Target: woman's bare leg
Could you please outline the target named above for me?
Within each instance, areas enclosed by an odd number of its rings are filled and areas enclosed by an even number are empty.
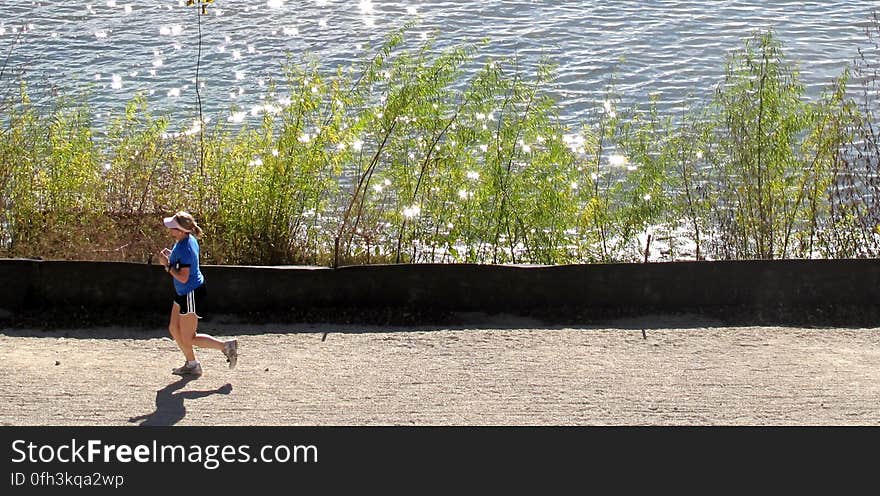
[[[194,345],[201,348],[211,348],[223,351],[225,342],[217,339],[207,334],[197,334],[198,318],[195,314],[191,313],[180,317],[181,325],[181,333],[184,344],[189,347],[191,353]]]
[[[180,307],[176,302],[172,304],[171,314],[169,321],[169,333],[183,354],[186,356],[186,348],[181,337],[181,330]]]
[[[188,361],[195,361],[195,356],[193,348],[193,343],[195,335],[195,331],[198,323],[197,318],[195,314],[189,313],[191,314],[180,315],[179,318],[179,335],[181,348],[185,356]]]

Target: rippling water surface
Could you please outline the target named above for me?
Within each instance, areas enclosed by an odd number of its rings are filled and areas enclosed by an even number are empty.
[[[432,32],[442,47],[490,38],[481,54],[496,56],[518,55],[521,67],[532,68],[543,55],[558,63],[556,91],[564,121],[576,123],[600,103],[612,72],[619,92],[630,102],[645,102],[650,94],[659,93],[662,108],[677,109],[706,98],[723,75],[726,55],[756,30],[773,29],[783,43],[789,60],[797,61],[810,95],[814,96],[868,45],[865,29],[873,12],[880,9],[880,0],[813,1],[717,0],[448,1],[314,0],[215,0],[201,20],[203,101],[207,115],[230,120],[232,108],[247,111],[260,104],[270,78],[279,78],[288,53],[296,62],[313,56],[327,69],[346,66],[380,43],[386,33],[408,21],[417,21],[410,35],[416,40]],[[144,91],[154,112],[171,114],[174,119],[190,119],[196,115],[194,78],[198,39],[197,11],[182,0],[81,0],[51,1],[3,0],[0,4],[0,47],[6,63],[2,82],[7,85],[13,75],[24,73],[36,98],[46,98],[54,87],[91,89],[89,99],[101,119],[119,108],[137,92]],[[257,119],[246,111],[244,119]]]

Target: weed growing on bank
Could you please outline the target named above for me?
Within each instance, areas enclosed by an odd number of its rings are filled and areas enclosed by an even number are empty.
[[[552,93],[553,61],[543,61],[534,74],[524,74],[515,58],[487,60],[479,55],[485,42],[438,51],[432,39],[418,44],[406,39],[407,28],[394,32],[353,70],[322,71],[316,61],[285,64],[285,79],[268,85],[259,125],[234,126],[222,121],[172,129],[167,118],[151,114],[146,98],[137,96],[114,118],[105,133],[97,137],[85,96],[58,98],[51,109],[32,104],[25,84],[6,79],[1,84],[16,87],[0,104],[0,256],[62,259],[146,261],[167,240],[157,220],[181,208],[193,212],[207,232],[202,244],[206,264],[297,265],[447,262],[545,264],[641,261],[662,242],[668,259],[753,259],[874,256],[877,252],[878,147],[876,133],[878,25],[876,17],[868,33],[869,45],[817,102],[807,101],[795,65],[785,59],[783,48],[772,32],[756,33],[728,60],[725,76],[709,99],[682,118],[661,115],[654,100],[643,107],[623,108],[611,83],[606,98],[577,130],[561,125]]]

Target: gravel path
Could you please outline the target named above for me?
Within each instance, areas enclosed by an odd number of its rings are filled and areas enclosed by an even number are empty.
[[[657,317],[613,321],[601,326],[541,328],[528,321],[488,321],[466,328],[389,328],[330,325],[203,325],[202,332],[240,339],[240,359],[237,369],[229,370],[221,353],[210,349],[197,352],[206,374],[189,382],[169,373],[183,358],[163,329],[0,330],[0,424],[9,425],[487,425],[880,425],[880,328],[727,327],[695,316]]]

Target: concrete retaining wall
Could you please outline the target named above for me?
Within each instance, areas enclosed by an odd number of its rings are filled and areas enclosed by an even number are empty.
[[[275,267],[203,266],[212,311],[225,314],[256,312],[283,312],[303,308],[410,308],[448,311],[527,314],[555,309],[565,312],[594,309],[625,308],[631,313],[662,310],[675,311],[707,307],[800,308],[814,306],[875,307],[880,301],[880,260],[812,260],[681,262],[646,264],[604,264],[534,267],[463,264],[430,264],[353,266],[334,269],[319,267]],[[5,313],[53,308],[77,307],[96,312],[104,310],[164,311],[169,305],[173,282],[160,266],[133,263],[54,261],[0,259],[0,309]]]

